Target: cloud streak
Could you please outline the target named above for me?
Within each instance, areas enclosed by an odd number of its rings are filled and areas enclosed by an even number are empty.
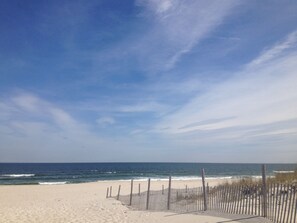
[[[248,66],[250,67],[262,65],[267,62],[271,61],[278,58],[287,50],[291,50],[297,47],[297,30],[296,30],[291,33],[282,41],[277,43],[272,47],[262,52],[260,56],[253,60]]]
[[[230,14],[235,5],[237,5],[236,1],[231,0],[223,1],[207,1],[201,0],[197,1],[192,0],[185,2],[176,0],[168,1],[142,0],[137,3],[145,9],[144,15],[149,19],[153,21],[151,27],[142,40],[137,44],[137,48],[140,47],[144,53],[143,58],[147,62],[149,67],[157,69],[166,70],[173,68],[183,55],[191,51],[194,47],[217,27],[222,23],[226,16]]]
[[[268,58],[265,53],[258,58],[266,58],[258,60],[257,67],[249,68],[245,68],[232,78],[215,85],[202,94],[195,97],[178,111],[174,112],[163,119],[155,128],[166,134],[180,134],[205,132],[213,136],[211,133],[221,129],[225,131],[220,132],[220,138],[240,139],[245,133],[245,129],[258,128],[258,126],[297,119],[297,93],[295,89],[297,81],[296,68],[297,55],[296,52],[281,57],[278,53],[274,53],[278,47],[273,47],[267,51],[269,55],[274,55]],[[267,129],[265,135],[272,135],[275,133],[288,133],[297,134],[296,129],[287,127],[289,129],[273,130]],[[228,134],[226,133],[229,128],[235,128]],[[287,46],[293,46],[286,41]],[[281,47],[284,49],[289,49],[289,47]],[[293,43],[291,36],[289,41]],[[259,136],[264,134],[259,132]]]

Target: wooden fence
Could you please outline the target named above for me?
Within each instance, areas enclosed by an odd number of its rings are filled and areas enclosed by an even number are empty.
[[[296,216],[297,210],[296,201],[296,186],[294,185],[276,184],[266,185],[266,203],[264,199],[263,185],[249,185],[221,186],[208,188],[208,202],[209,210],[214,210],[227,213],[235,214],[262,216],[268,218],[273,222],[286,223],[296,223]]]
[[[118,194],[114,197],[123,203],[140,210],[153,210],[162,211],[169,210],[174,212],[181,213],[210,210],[224,213],[259,216],[267,218],[273,222],[280,223],[296,223],[297,205],[296,184],[266,184],[265,165],[262,169],[262,183],[258,184],[242,185],[238,184],[230,185],[223,185],[212,187],[205,185],[204,178],[204,170],[202,170],[202,187],[191,188],[187,187],[183,189],[175,189],[171,188],[171,177],[169,177],[168,188],[162,186],[162,190],[154,191],[150,190],[150,179],[148,180],[147,191],[140,193],[140,183],[138,193],[133,193],[133,180],[131,180],[131,190],[130,195],[120,195],[120,185],[118,190]],[[106,197],[111,197],[112,187],[108,188]]]

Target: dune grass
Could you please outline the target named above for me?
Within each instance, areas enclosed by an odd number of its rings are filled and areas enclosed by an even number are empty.
[[[267,177],[267,183],[270,184],[297,184],[297,170],[293,171],[295,172],[274,173],[276,174],[273,176]],[[262,179],[260,178],[245,177],[247,178],[243,178],[237,181],[227,182],[226,182],[221,185],[226,186],[230,185],[233,186],[249,186],[253,185],[262,184]]]

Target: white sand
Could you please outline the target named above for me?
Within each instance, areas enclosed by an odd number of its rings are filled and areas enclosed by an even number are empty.
[[[169,212],[160,212],[138,211],[132,210],[120,204],[120,202],[113,199],[105,199],[107,186],[113,186],[113,195],[116,195],[118,184],[122,185],[122,194],[129,194],[130,188],[130,182],[124,181],[102,181],[91,183],[56,185],[40,185],[0,186],[0,222],[93,222],[125,222],[129,223],[138,222],[142,223],[163,222],[174,223],[181,222],[185,223],[190,222],[203,222],[207,223],[218,222],[228,220],[220,217],[212,217],[204,215],[184,214],[177,214]],[[196,181],[173,181],[172,187],[177,188],[184,188],[186,184],[188,187],[201,186],[200,182]],[[168,182],[164,181],[154,181],[151,183],[152,189],[161,189],[163,184],[167,187]],[[142,181],[141,186],[143,190],[147,187],[147,183]],[[213,180],[208,182],[212,185],[219,183]],[[135,182],[135,191],[138,191],[138,182]]]

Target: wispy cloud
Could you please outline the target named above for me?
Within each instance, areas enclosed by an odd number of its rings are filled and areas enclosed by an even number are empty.
[[[253,60],[248,66],[253,67],[253,66],[262,65],[267,62],[271,61],[271,60],[279,58],[286,50],[290,50],[295,49],[296,51],[297,43],[297,30],[295,30],[295,31],[289,34],[284,40],[277,43],[272,47],[263,51],[260,55],[260,56]]]
[[[114,118],[106,116],[102,117],[101,117],[96,120],[96,122],[100,125],[111,125],[115,123],[115,122]]]
[[[134,155],[132,160],[136,161],[143,160],[143,156],[141,151],[146,150],[152,146],[150,142],[146,141],[146,137],[134,136],[130,134],[131,126],[122,126],[118,135],[115,127],[110,134],[100,127],[96,123],[102,126],[113,126],[117,124],[114,118],[110,116],[101,116],[91,124],[85,119],[78,119],[68,112],[62,107],[35,94],[23,91],[4,97],[0,98],[0,162],[6,161],[15,162],[29,162],[36,159],[40,162],[59,162],[68,161],[72,162],[81,161],[116,161],[129,160],[130,155]],[[127,138],[128,134],[132,137]]]
[[[225,1],[217,1],[191,0],[186,2],[177,0],[156,1],[154,0],[138,0],[138,5],[143,6],[146,10],[144,14],[148,19],[152,21],[152,26],[140,42],[136,43],[136,48],[140,49],[144,53],[143,58],[146,64],[153,69],[157,69],[166,70],[171,68],[180,60],[181,56],[187,53],[204,38],[212,32],[215,28],[221,24],[226,17],[239,2],[231,0]]]
[[[179,129],[184,129],[200,126],[208,125],[212,124],[217,123],[231,119],[233,119],[236,117],[228,117],[224,118],[216,119],[205,120],[194,123],[192,123],[188,125],[180,127]]]
[[[64,128],[71,128],[77,124],[73,118],[67,113],[63,110],[36,96],[32,94],[26,93],[22,93],[15,96],[11,99],[15,106],[24,111],[29,113],[36,113],[34,114],[36,117],[41,116],[46,116],[50,118],[57,124],[61,127]]]
[[[1,145],[1,160],[23,161],[27,160],[29,161],[36,158],[45,161],[64,160],[67,156],[85,148],[92,150],[97,146],[103,145],[106,142],[90,131],[86,124],[76,120],[67,112],[58,106],[31,93],[25,92],[20,92],[7,98],[1,100],[4,115],[0,115],[0,129],[1,133],[0,137]],[[75,159],[70,155],[71,159]],[[19,154],[19,156],[14,154]]]
[[[141,112],[151,112],[159,114],[161,114],[167,111],[169,107],[164,104],[159,103],[154,101],[148,101],[146,102],[140,103],[132,105],[127,105],[119,107],[117,111],[120,112],[130,113]]]
[[[213,136],[213,133],[221,138],[239,139],[245,134],[247,129],[250,131],[253,126],[256,130],[259,126],[285,121],[293,120],[297,118],[297,93],[295,89],[297,81],[296,68],[297,52],[281,56],[276,53],[268,54],[273,56],[273,60],[269,61],[267,56],[262,61],[262,66],[257,66],[252,69],[246,68],[230,79],[215,85],[203,93],[195,97],[188,103],[179,110],[165,117],[157,126],[161,132],[168,134],[183,134],[187,133],[196,134],[203,132]],[[288,128],[287,130],[282,127],[281,131],[276,129],[272,130],[266,129],[266,135],[272,135],[279,131],[285,133],[296,134],[296,129]],[[266,52],[276,52],[272,46],[272,50]],[[220,134],[216,131],[221,129],[223,130]],[[234,128],[234,132],[226,130]],[[263,135],[262,131],[259,135]]]

